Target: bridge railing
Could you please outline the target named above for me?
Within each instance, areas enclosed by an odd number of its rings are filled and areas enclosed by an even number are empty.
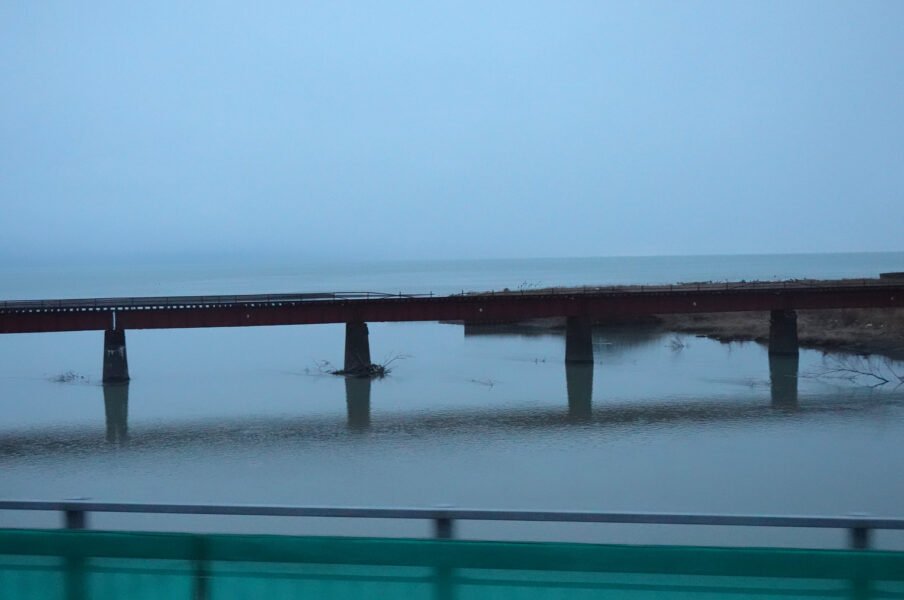
[[[319,292],[275,294],[178,296],[28,300],[0,301],[0,311],[47,311],[143,310],[240,306],[278,306],[317,301],[390,299],[414,299],[438,297],[432,293],[393,293],[362,291],[345,292]],[[508,289],[450,294],[450,297],[472,298],[478,296],[516,295],[551,296],[590,294],[615,294],[754,291],[764,292],[807,289],[823,291],[876,288],[901,289],[904,285],[901,280],[887,279],[801,280],[778,281],[698,282],[655,285],[627,285]]]
[[[193,308],[219,306],[277,306],[281,304],[328,300],[361,300],[387,298],[418,298],[433,297],[433,293],[413,294],[374,292],[322,292],[278,294],[230,295],[196,296],[172,296],[105,298],[29,300],[0,301],[0,310],[38,310],[61,309],[86,310],[103,310],[127,308],[146,309],[181,308]]]
[[[356,507],[236,505],[167,504],[93,502],[89,501],[54,501],[0,500],[0,510],[29,511],[54,511],[62,513],[64,529],[86,529],[89,523],[88,513],[123,513],[205,515],[386,519],[412,519],[433,521],[435,538],[453,539],[456,521],[501,521],[579,523],[678,525],[795,528],[839,529],[848,531],[849,547],[860,550],[869,549],[871,533],[876,530],[904,530],[904,519],[861,516],[832,517],[828,516],[792,516],[610,512],[504,510],[443,507],[421,508],[378,508]]]

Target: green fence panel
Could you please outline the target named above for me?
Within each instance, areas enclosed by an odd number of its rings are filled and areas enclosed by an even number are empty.
[[[904,552],[682,547],[355,538],[40,530],[0,530],[0,600],[68,600],[181,599],[306,598],[329,599],[382,598],[472,600],[484,599],[683,598],[884,598],[904,600]]]

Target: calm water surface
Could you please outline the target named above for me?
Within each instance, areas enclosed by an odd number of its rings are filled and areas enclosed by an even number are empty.
[[[599,329],[594,338],[596,361],[592,368],[565,368],[563,335],[466,335],[462,326],[435,323],[370,324],[373,359],[396,358],[390,377],[372,382],[351,382],[319,372],[321,361],[342,362],[344,326],[326,325],[258,328],[128,331],[130,386],[100,386],[102,332],[0,335],[0,497],[50,499],[81,497],[114,501],[421,506],[443,504],[487,508],[806,514],[871,514],[904,517],[904,392],[812,377],[825,360],[819,352],[801,351],[799,365],[769,361],[765,348],[753,343],[727,345],[688,336],[683,349],[673,349],[669,335],[638,329]],[[445,291],[534,285],[631,283],[783,277],[874,276],[878,271],[901,270],[904,253],[851,255],[406,263],[295,268],[157,267],[131,271],[2,271],[6,298],[322,290]],[[467,524],[464,535],[644,542],[821,544],[841,542],[841,534],[826,533],[612,527]],[[247,531],[418,534],[428,531],[423,523],[341,522],[140,517],[96,516],[95,525]],[[56,515],[0,514],[0,525],[55,525]],[[51,379],[69,370],[81,377],[66,384]],[[890,535],[879,543],[901,545]]]

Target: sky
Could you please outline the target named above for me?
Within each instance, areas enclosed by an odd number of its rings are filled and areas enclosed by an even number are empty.
[[[495,2],[225,2],[4,0],[0,5],[0,264],[253,258],[291,260],[506,258],[903,250],[904,216],[904,2],[769,1]]]

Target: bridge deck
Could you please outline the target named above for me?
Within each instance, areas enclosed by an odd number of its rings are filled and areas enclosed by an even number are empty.
[[[0,302],[0,333],[88,330],[249,326],[352,322],[466,320],[471,321],[500,321],[562,316],[606,317],[677,313],[840,308],[904,307],[904,280],[856,279],[855,280],[709,283],[644,286],[594,287],[457,294],[448,296],[389,294],[362,292],[197,296],[16,300]]]
[[[544,598],[651,597],[662,598],[711,597],[904,598],[904,553],[890,552],[602,545],[587,544],[529,543],[197,534],[0,530],[0,596],[6,600],[64,598],[217,598],[405,598],[409,600],[444,598]]]

